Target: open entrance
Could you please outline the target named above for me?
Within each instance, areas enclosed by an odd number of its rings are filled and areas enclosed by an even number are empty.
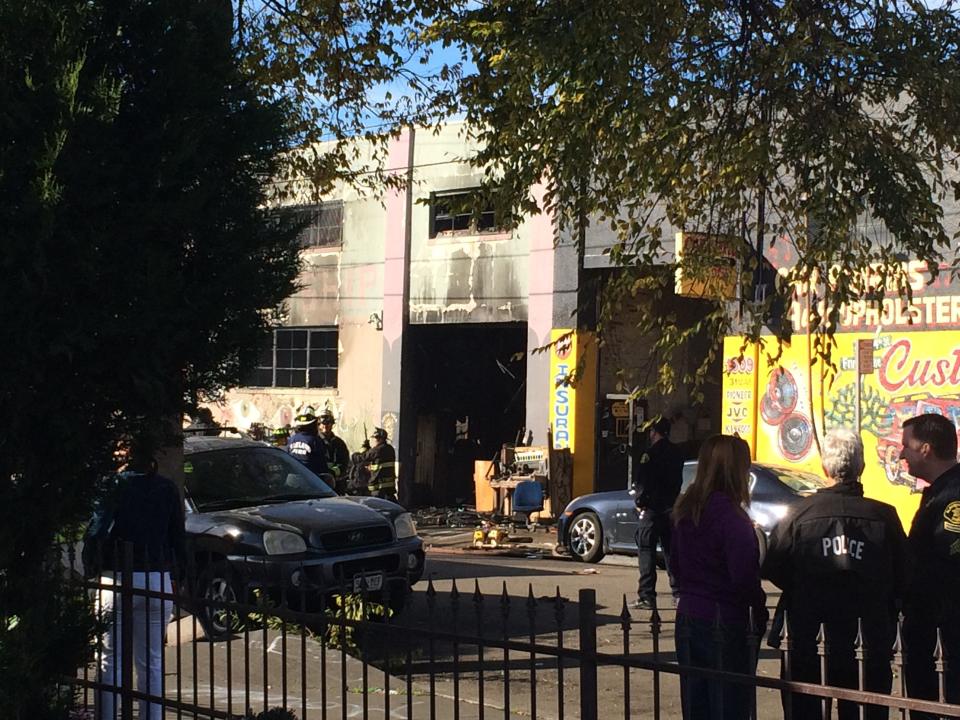
[[[401,429],[406,447],[415,447],[415,455],[406,457],[415,467],[406,469],[404,475],[412,484],[408,498],[412,506],[470,504],[474,502],[474,463],[478,460],[493,460],[503,443],[515,443],[525,424],[526,323],[502,324],[411,325],[404,341],[410,345],[404,381]]]

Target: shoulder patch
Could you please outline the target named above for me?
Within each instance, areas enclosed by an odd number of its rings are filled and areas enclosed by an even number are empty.
[[[650,461],[650,457],[648,453],[644,453],[641,457],[639,461],[642,465],[642,463],[647,463]],[[956,504],[960,505],[960,502]]]
[[[960,538],[951,544],[949,550],[949,555],[952,556],[956,555],[960,555]]]
[[[944,529],[949,532],[960,533],[960,501],[953,501],[948,504],[945,509],[943,514],[944,520]]]

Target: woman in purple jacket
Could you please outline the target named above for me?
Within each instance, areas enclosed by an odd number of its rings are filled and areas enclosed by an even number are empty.
[[[744,509],[749,502],[748,479],[749,449],[743,439],[716,434],[705,441],[699,456],[696,478],[688,490],[678,499],[673,511],[674,528],[670,554],[679,593],[676,629],[677,656],[680,664],[754,675],[759,639],[766,621],[765,596],[760,585],[758,541],[752,523]],[[752,685],[720,681],[694,675],[681,675],[682,710],[685,720],[737,720],[750,717]],[[749,627],[751,615],[756,626],[751,633]]]

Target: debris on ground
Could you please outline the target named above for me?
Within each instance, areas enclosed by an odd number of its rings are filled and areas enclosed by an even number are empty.
[[[472,506],[463,506],[448,508],[431,506],[413,511],[414,519],[418,527],[425,527],[475,528],[485,522],[500,526],[507,526],[511,528],[517,526],[526,527],[530,532],[538,528],[546,530],[550,528],[555,521],[545,518],[538,523],[530,525],[525,519],[488,512],[479,512]]]

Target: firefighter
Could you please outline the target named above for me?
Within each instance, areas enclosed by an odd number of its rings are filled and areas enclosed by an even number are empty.
[[[903,421],[901,459],[906,461],[908,473],[931,483],[924,489],[908,538],[913,564],[911,578],[905,593],[903,638],[906,652],[905,675],[909,697],[938,700],[939,685],[935,662],[938,628],[941,634],[942,648],[947,661],[943,679],[946,702],[960,703],[960,467],[957,463],[957,428],[947,417],[937,414],[924,414]],[[935,717],[929,714],[911,711],[911,719]]]
[[[325,410],[319,415],[320,440],[323,445],[326,463],[329,471],[333,478],[336,492],[342,495],[346,493],[347,487],[347,474],[350,457],[348,449],[343,439],[334,434],[333,429],[335,422],[333,414],[329,410]]]
[[[683,477],[683,458],[679,450],[669,439],[671,424],[668,418],[659,418],[649,429],[650,446],[638,461],[631,490],[638,515],[636,540],[638,548],[639,579],[638,584],[638,598],[633,605],[634,609],[653,610],[656,604],[656,550],[658,542],[662,548],[672,594],[676,595],[675,582],[669,566],[671,523],[671,510],[679,494]]]
[[[365,463],[366,454],[371,447],[368,439],[364,438],[361,444],[361,450],[352,454],[348,473],[347,486],[347,494],[355,496],[365,496],[368,494],[369,472],[366,468]]]
[[[325,456],[325,449],[318,435],[317,426],[317,418],[311,408],[307,408],[295,418],[294,425],[296,432],[287,439],[287,452],[301,462],[317,475],[329,474]]]
[[[860,437],[847,428],[828,431],[822,443],[821,455],[824,474],[835,483],[802,500],[773,530],[763,566],[763,575],[783,590],[778,616],[786,609],[789,634],[793,642],[790,657],[790,680],[858,688],[858,669],[854,651],[858,632],[862,631],[865,666],[864,690],[889,693],[892,685],[891,650],[895,636],[897,609],[904,589],[907,551],[904,530],[894,507],[865,497],[860,478],[864,468],[864,450]],[[821,698],[799,694],[783,695],[783,704],[791,703],[792,718],[821,719]],[[827,676],[822,679],[817,637],[822,623],[828,648]],[[853,720],[859,717],[859,707],[850,701],[838,702],[838,720]],[[888,717],[888,708],[868,705],[865,715],[868,720]],[[780,638],[770,637],[775,645]]]
[[[368,489],[370,495],[397,502],[396,493],[396,454],[394,448],[387,441],[387,432],[382,428],[375,428],[372,434],[373,444],[371,448],[365,455],[365,468],[369,472]]]

